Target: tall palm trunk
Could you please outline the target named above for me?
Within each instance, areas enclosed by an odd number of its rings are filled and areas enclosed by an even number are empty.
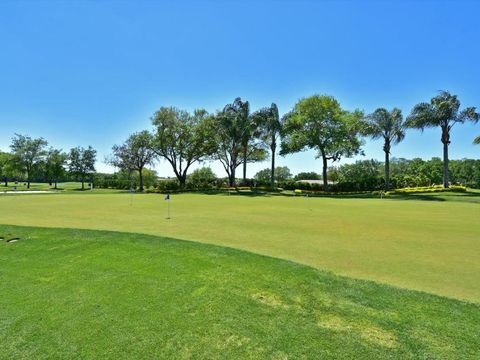
[[[448,148],[450,141],[450,137],[449,132],[447,127],[443,127],[442,130],[442,138],[441,140],[443,144],[443,159],[444,167],[443,182],[444,188],[448,188],[449,186],[449,163]]]
[[[272,151],[271,168],[271,185],[272,191],[275,187],[275,145],[272,145],[271,149]]]
[[[443,182],[444,188],[448,188],[449,186],[449,167],[448,148],[448,143],[444,143],[443,146],[443,157],[444,167]]]
[[[244,147],[243,154],[243,184],[246,185],[247,181],[246,182],[247,178],[246,174],[247,168],[247,163],[248,151],[247,146],[249,145],[245,145]]]
[[[390,148],[390,140],[389,138],[385,138],[384,148],[385,156],[385,191],[388,191],[390,187],[390,166],[389,162]]]
[[[389,151],[385,151],[385,191],[388,191],[390,187],[390,172],[389,155]]]

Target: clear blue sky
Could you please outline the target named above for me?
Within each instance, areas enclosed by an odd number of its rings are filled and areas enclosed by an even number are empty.
[[[2,0],[0,6],[0,148],[6,151],[14,132],[45,138],[54,146],[67,150],[75,145],[92,146],[99,150],[98,170],[109,170],[103,161],[114,143],[120,143],[132,132],[151,128],[150,117],[158,107],[172,105],[189,110],[199,107],[214,111],[239,96],[250,101],[253,110],[276,101],[282,113],[288,111],[299,98],[316,93],[334,95],[346,109],[360,108],[369,113],[378,107],[400,107],[406,116],[415,103],[428,100],[442,88],[458,94],[463,106],[480,106],[480,28],[479,24],[480,2],[443,1],[192,1],[18,1]],[[440,133],[438,129],[424,132],[409,131],[404,142],[393,149],[393,156],[407,158],[441,156]],[[480,157],[480,146],[472,146],[473,137],[480,134],[480,124],[457,126],[452,133],[451,158]],[[321,164],[310,151],[278,159],[278,164],[288,166],[293,172],[321,170]],[[383,159],[382,143],[367,141],[365,158]],[[160,175],[173,175],[166,163],[156,166]],[[249,177],[270,163],[250,165]],[[223,169],[217,164],[211,164],[216,173],[223,176]]]

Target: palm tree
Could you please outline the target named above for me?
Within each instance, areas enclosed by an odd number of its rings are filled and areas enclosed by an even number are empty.
[[[271,175],[270,180],[272,190],[275,186],[275,156],[277,145],[277,140],[281,131],[282,127],[282,122],[280,118],[278,108],[276,104],[272,103],[270,107],[267,107],[259,110],[252,115],[255,121],[258,125],[260,132],[260,136],[268,147],[270,148],[272,156],[271,157]]]
[[[426,128],[433,127],[440,127],[442,132],[441,141],[443,144],[443,161],[444,165],[443,184],[445,188],[449,187],[448,160],[448,147],[450,143],[450,132],[453,126],[458,123],[463,123],[466,121],[478,122],[480,116],[475,107],[469,107],[459,112],[460,102],[456,95],[452,95],[447,91],[440,91],[439,95],[431,99],[430,103],[420,103],[415,106],[410,114],[407,118],[406,123],[407,127],[421,129],[422,131]]]
[[[243,167],[243,183],[246,183],[246,170],[248,159],[249,147],[250,143],[254,136],[255,124],[252,117],[250,113],[250,107],[248,101],[242,101],[240,97],[237,97],[232,104],[227,104],[224,108],[224,113],[228,113],[236,119],[235,124],[240,128],[236,129],[241,133],[240,137],[241,137],[242,154],[243,160],[242,159]]]
[[[401,110],[395,108],[390,112],[383,108],[378,108],[371,114],[365,117],[364,122],[364,128],[363,133],[373,139],[378,139],[383,138],[384,142],[383,149],[385,153],[385,190],[388,191],[390,184],[389,182],[390,178],[390,154],[391,146],[400,143],[405,137],[405,127]]]

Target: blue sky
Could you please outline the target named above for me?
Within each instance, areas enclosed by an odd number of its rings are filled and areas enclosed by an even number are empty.
[[[6,151],[14,132],[47,138],[52,146],[68,149],[78,145],[95,147],[99,152],[97,168],[102,171],[111,170],[102,162],[113,144],[121,142],[132,132],[151,128],[150,117],[161,106],[175,106],[189,110],[201,107],[213,112],[239,96],[250,101],[253,110],[276,101],[282,113],[288,111],[299,98],[316,93],[334,95],[346,109],[360,108],[368,113],[379,107],[400,107],[406,116],[415,103],[428,100],[442,88],[458,94],[463,106],[480,106],[480,28],[478,24],[480,2],[442,1],[122,1],[16,1],[2,0],[0,6],[0,148]],[[393,156],[405,158],[442,156],[439,129],[424,132],[408,131],[406,140],[392,150]],[[451,158],[480,157],[480,146],[471,145],[473,138],[480,133],[480,125],[459,125],[452,132]],[[288,166],[294,174],[303,171],[321,171],[321,163],[311,151],[277,159],[278,164]],[[383,159],[382,143],[367,141],[364,158]],[[162,161],[156,168],[160,175],[173,175],[167,164]],[[269,166],[268,162],[249,166],[249,176]],[[218,175],[224,176],[222,166],[213,162],[212,167]]]

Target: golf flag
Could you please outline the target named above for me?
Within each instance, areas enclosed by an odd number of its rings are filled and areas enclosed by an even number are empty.
[[[170,200],[170,197],[168,193],[167,195],[166,195],[164,200]]]

